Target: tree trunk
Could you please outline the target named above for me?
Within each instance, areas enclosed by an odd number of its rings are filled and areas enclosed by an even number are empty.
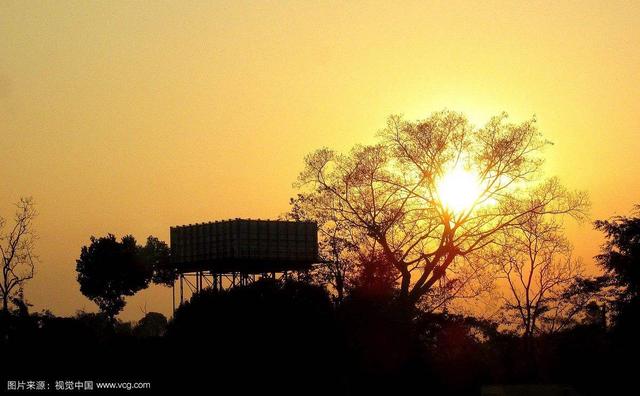
[[[534,336],[532,332],[527,332],[524,337],[525,349],[526,368],[526,372],[527,380],[533,382],[537,381],[539,379],[539,375],[537,371],[537,364],[535,342]]]
[[[9,311],[8,306],[8,295],[6,294],[4,295],[3,296],[3,301],[2,312],[4,315],[8,315]]]
[[[0,342],[3,343],[7,342],[8,338],[9,317],[8,304],[8,296],[4,295],[3,298],[3,304],[2,311],[0,311]]]
[[[338,296],[338,302],[341,304],[344,298],[344,280],[342,274],[337,274],[336,279],[336,289]]]

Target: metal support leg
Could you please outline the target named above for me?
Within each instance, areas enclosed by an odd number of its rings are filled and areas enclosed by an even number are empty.
[[[184,302],[184,295],[183,290],[184,292],[183,286],[183,282],[184,276],[182,273],[180,276],[180,304],[181,306]]]

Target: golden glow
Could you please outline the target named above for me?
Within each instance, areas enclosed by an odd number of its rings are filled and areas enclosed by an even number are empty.
[[[467,169],[460,164],[458,164],[443,175],[436,183],[436,187],[438,198],[444,208],[456,214],[462,213],[472,209],[482,192],[481,183],[476,173]]]
[[[291,186],[301,168],[303,155],[321,146],[348,151],[355,143],[369,144],[389,114],[402,113],[411,121],[445,108],[466,113],[474,125],[506,110],[515,123],[537,116],[539,129],[555,145],[545,152],[546,169],[570,188],[589,190],[593,202],[592,219],[627,213],[640,196],[640,138],[640,72],[640,2],[572,2],[454,1],[354,2],[191,2],[0,1],[0,214],[10,218],[17,197],[32,194],[37,204],[38,254],[42,262],[25,292],[34,312],[47,308],[60,315],[70,315],[80,308],[95,310],[95,305],[82,296],[76,281],[75,260],[91,235],[132,233],[142,242],[150,233],[168,241],[169,225],[239,217],[276,217],[288,209],[288,198],[297,193]],[[171,288],[152,287],[129,298],[121,319],[140,319],[140,306],[171,315]],[[587,259],[597,254],[601,235],[586,224],[569,231],[578,255]],[[458,207],[456,193],[443,192],[448,203]]]

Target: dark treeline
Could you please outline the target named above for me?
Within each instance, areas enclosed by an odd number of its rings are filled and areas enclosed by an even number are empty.
[[[323,286],[313,284],[313,274],[285,280],[264,279],[247,286],[224,291],[205,290],[180,307],[171,322],[159,313],[148,313],[136,324],[111,319],[108,313],[79,313],[73,317],[57,317],[49,313],[28,313],[28,306],[18,304],[4,317],[3,356],[6,361],[2,376],[8,378],[75,379],[151,381],[155,389],[164,388],[180,391],[203,389],[247,393],[256,391],[303,394],[401,394],[420,390],[421,394],[446,395],[479,394],[482,386],[492,384],[569,384],[582,395],[613,394],[633,385],[634,360],[640,349],[638,311],[640,217],[622,217],[596,223],[596,227],[604,232],[608,240],[597,259],[606,275],[582,281],[591,288],[608,289],[606,318],[590,304],[581,320],[562,330],[528,337],[514,331],[500,330],[501,323],[453,313],[412,310],[409,315],[393,297],[399,291],[381,263],[365,263],[339,303]]]
[[[335,306],[324,289],[304,282],[263,280],[251,285],[222,292],[205,290],[179,309],[170,323],[161,314],[149,313],[135,325],[119,322],[114,326],[105,314],[81,313],[71,318],[61,318],[46,314],[14,315],[8,332],[9,343],[3,346],[4,356],[10,358],[2,375],[8,378],[73,379],[152,381],[154,388],[267,390],[290,391],[284,393],[364,394],[386,390],[393,394],[417,388],[424,389],[424,394],[479,394],[481,385],[491,384],[552,383],[571,384],[584,395],[604,394],[632,383],[633,358],[638,350],[637,319],[625,317],[622,324],[607,328],[600,323],[586,323],[558,333],[535,337],[533,353],[521,336],[497,332],[496,324],[466,316],[449,314],[418,314],[411,322],[386,300],[366,292],[350,294],[340,306]]]

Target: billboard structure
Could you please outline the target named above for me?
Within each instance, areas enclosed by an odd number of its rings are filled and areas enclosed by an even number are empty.
[[[205,287],[220,289],[246,284],[260,278],[286,277],[291,271],[302,271],[310,269],[313,264],[318,263],[318,252],[317,223],[308,221],[260,220],[243,219],[229,220],[170,227],[171,260],[179,275],[180,289],[180,302],[184,302],[184,283],[193,294]]]

